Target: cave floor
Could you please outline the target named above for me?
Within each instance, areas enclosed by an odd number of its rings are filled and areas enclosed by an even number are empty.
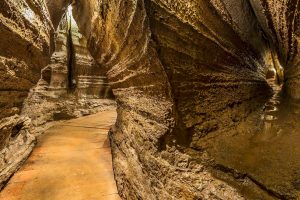
[[[118,195],[113,173],[111,153],[108,135],[108,130],[114,122],[116,118],[116,110],[110,110],[101,112],[96,114],[64,122],[51,128],[43,135],[38,139],[38,143],[36,147],[29,158],[17,173],[11,179],[5,188],[0,194],[0,200],[60,200],[64,199],[73,200],[91,200],[95,199],[100,200],[116,200],[120,199]]]

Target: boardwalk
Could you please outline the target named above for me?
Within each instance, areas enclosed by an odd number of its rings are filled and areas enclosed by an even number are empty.
[[[6,187],[0,194],[0,200],[120,200],[117,191],[113,175],[111,154],[107,132],[116,119],[116,111],[105,111],[97,114],[65,122],[50,129],[39,139],[38,144],[30,157],[23,166],[12,178]]]

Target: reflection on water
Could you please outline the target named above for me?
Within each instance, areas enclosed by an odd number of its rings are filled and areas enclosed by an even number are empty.
[[[300,199],[300,110],[300,102],[282,97],[279,87],[274,86],[275,94],[264,106],[264,111],[260,118],[261,120],[253,128],[253,124],[248,123],[240,126],[249,126],[245,129],[257,130],[253,134],[245,133],[239,133],[229,138],[228,135],[218,139],[209,151],[217,164],[230,169],[234,169],[239,172],[249,177],[265,189],[281,199]]]

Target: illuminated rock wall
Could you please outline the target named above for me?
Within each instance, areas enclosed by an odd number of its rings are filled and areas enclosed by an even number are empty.
[[[21,162],[27,157],[33,147],[34,137],[29,133],[30,120],[24,116],[20,116],[24,100],[32,87],[36,84],[40,77],[41,70],[48,63],[53,47],[53,27],[49,17],[49,13],[47,7],[42,1],[34,0],[19,1],[11,0],[4,0],[0,2],[0,34],[1,38],[0,47],[0,136],[0,189],[3,185],[5,180],[19,167]]]

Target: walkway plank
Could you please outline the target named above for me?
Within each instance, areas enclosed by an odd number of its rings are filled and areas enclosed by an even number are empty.
[[[111,154],[108,136],[108,130],[114,122],[116,118],[116,111],[112,110],[65,122],[48,130],[39,140],[37,145],[32,154],[19,171],[14,175],[5,188],[0,194],[0,200],[120,200],[116,187],[113,174]]]

